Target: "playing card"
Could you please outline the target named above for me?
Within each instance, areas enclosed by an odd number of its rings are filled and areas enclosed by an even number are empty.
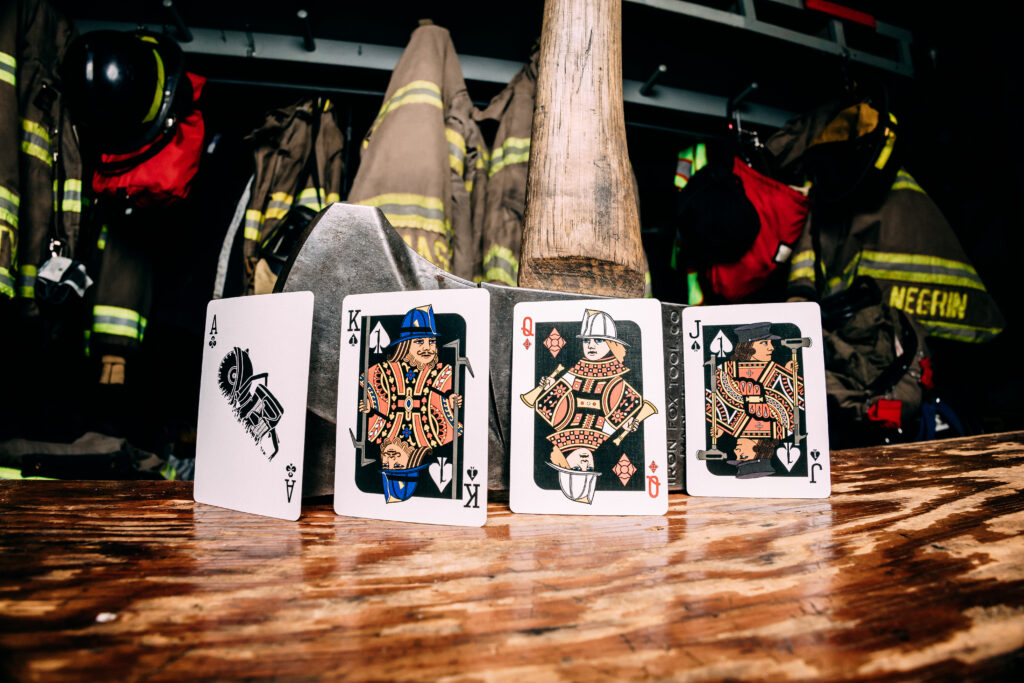
[[[340,360],[334,509],[338,514],[387,520],[481,527],[486,520],[489,383],[489,294],[483,290],[432,290],[350,295],[343,300]]]
[[[818,304],[804,302],[778,304],[690,307],[683,311],[683,325],[688,344],[684,360],[686,415],[686,486],[691,495],[822,498],[830,495],[830,473],[823,347]]]
[[[656,300],[603,299],[520,303],[514,308],[510,453],[510,501],[513,512],[573,514],[664,515],[668,504],[665,407],[661,308]]]
[[[208,304],[198,418],[194,496],[197,502],[294,521],[300,517],[308,374],[314,298],[312,292],[295,292],[216,300]]]

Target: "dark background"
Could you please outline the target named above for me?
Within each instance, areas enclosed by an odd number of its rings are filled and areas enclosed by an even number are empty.
[[[1024,428],[1024,407],[1019,390],[1024,370],[1010,360],[1023,342],[1017,280],[1024,271],[1024,158],[1016,151],[1022,98],[1018,28],[1003,5],[968,6],[918,1],[842,0],[845,4],[912,32],[913,78],[885,72],[767,37],[630,2],[623,3],[623,69],[625,78],[644,81],[659,63],[669,68],[658,84],[729,97],[756,80],[760,85],[750,101],[800,114],[839,93],[848,80],[885,83],[900,124],[905,166],[939,205],[1008,321],[1004,333],[983,346],[931,339],[937,388],[974,433]],[[342,127],[350,130],[347,178],[358,170],[358,143],[378,111],[390,74],[383,71],[210,56],[187,56],[189,70],[211,77],[202,101],[209,131],[221,132],[221,149],[241,152],[203,170],[210,180],[189,211],[163,213],[167,230],[153,229],[154,305],[143,351],[131,360],[128,388],[96,387],[97,359],[82,361],[80,342],[68,342],[39,359],[7,337],[6,356],[19,359],[9,377],[10,410],[0,422],[0,435],[69,441],[87,428],[125,435],[142,448],[188,455],[197,406],[203,316],[213,279],[213,268],[230,212],[248,174],[242,137],[261,123],[265,112],[313,93],[327,93],[336,102]],[[422,17],[449,29],[459,54],[525,62],[541,31],[542,0],[500,4],[452,2],[407,4],[314,1],[298,3],[205,2],[182,0],[175,4],[189,26],[301,35],[295,9],[308,8],[316,37],[402,47]],[[686,288],[668,264],[675,190],[672,184],[678,151],[701,140],[728,144],[727,120],[627,102],[625,111],[630,160],[638,180],[644,245],[650,261],[655,296],[668,301],[683,301]],[[55,0],[73,18],[149,24],[169,21],[158,0]],[[809,35],[826,35],[827,16],[756,0],[758,16],[780,20]],[[884,55],[889,47],[868,29],[846,24],[847,40],[857,49]],[[502,84],[467,81],[472,98],[482,105],[501,90]],[[736,6],[728,0],[698,0],[718,9]],[[755,126],[764,139],[772,129]]]

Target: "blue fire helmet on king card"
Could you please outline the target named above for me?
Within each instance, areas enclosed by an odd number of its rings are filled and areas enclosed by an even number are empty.
[[[434,338],[438,337],[434,312],[431,305],[411,309],[405,315],[399,329],[399,336],[391,342],[391,347],[403,341],[420,338]]]
[[[425,464],[411,469],[379,469],[382,479],[385,498],[388,503],[407,501],[416,489],[420,472],[430,465]]]

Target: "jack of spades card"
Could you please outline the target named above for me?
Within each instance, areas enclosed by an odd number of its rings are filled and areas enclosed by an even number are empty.
[[[652,381],[653,376],[661,380],[662,366],[653,371],[645,365],[655,365],[642,341],[660,338],[660,310],[654,301],[655,330],[644,310],[639,316],[620,301],[577,302],[563,313],[549,303],[521,304],[516,310],[517,332],[524,339],[514,345],[513,392],[520,400],[514,402],[512,488],[514,511],[578,514],[656,514],[664,498],[664,433],[658,409],[664,405],[663,382]],[[532,428],[526,431],[515,426],[524,421]],[[656,343],[653,357],[660,360],[660,349]]]
[[[687,401],[703,396],[702,406],[692,414],[704,422],[691,433],[703,436],[704,444],[688,444],[688,490],[701,496],[704,483],[713,482],[709,495],[738,495],[778,497],[820,497],[823,483],[826,497],[829,485],[827,431],[824,413],[825,394],[821,366],[821,333],[815,317],[808,317],[807,323],[793,317],[793,304],[753,307],[762,318],[736,313],[719,320],[714,307],[687,313],[691,320],[684,322],[693,340],[688,356],[703,363],[688,376]],[[772,479],[756,483],[748,480]]]
[[[352,330],[342,337],[342,369],[339,387],[339,417],[336,510],[341,514],[449,524],[482,524],[486,513],[487,347],[476,338],[487,333],[487,320],[437,304],[438,296],[449,304],[454,292],[402,292],[397,300],[393,293],[345,298],[345,308]],[[354,456],[344,463],[341,453],[354,451]],[[359,369],[357,382],[346,371]],[[348,501],[343,498],[346,489],[356,495]],[[477,405],[467,405],[467,397]]]

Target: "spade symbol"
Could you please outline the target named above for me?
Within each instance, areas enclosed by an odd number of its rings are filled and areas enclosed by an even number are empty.
[[[370,333],[370,339],[371,349],[376,353],[380,353],[390,345],[391,341],[380,321],[379,320]]]
[[[733,344],[724,333],[724,330],[720,330],[711,342],[710,349],[714,353],[720,358],[724,357],[734,349]]]
[[[696,351],[700,349],[700,344],[696,341],[695,340],[691,346],[692,350]]]
[[[352,334],[349,339],[348,343],[353,346],[357,344],[358,342],[357,338],[355,334]]]
[[[812,456],[813,460],[817,461],[820,456],[820,451],[816,449],[813,449],[811,453],[811,458]]]
[[[467,473],[471,480],[474,480],[478,473],[478,470],[474,467],[470,467],[467,471]]]

